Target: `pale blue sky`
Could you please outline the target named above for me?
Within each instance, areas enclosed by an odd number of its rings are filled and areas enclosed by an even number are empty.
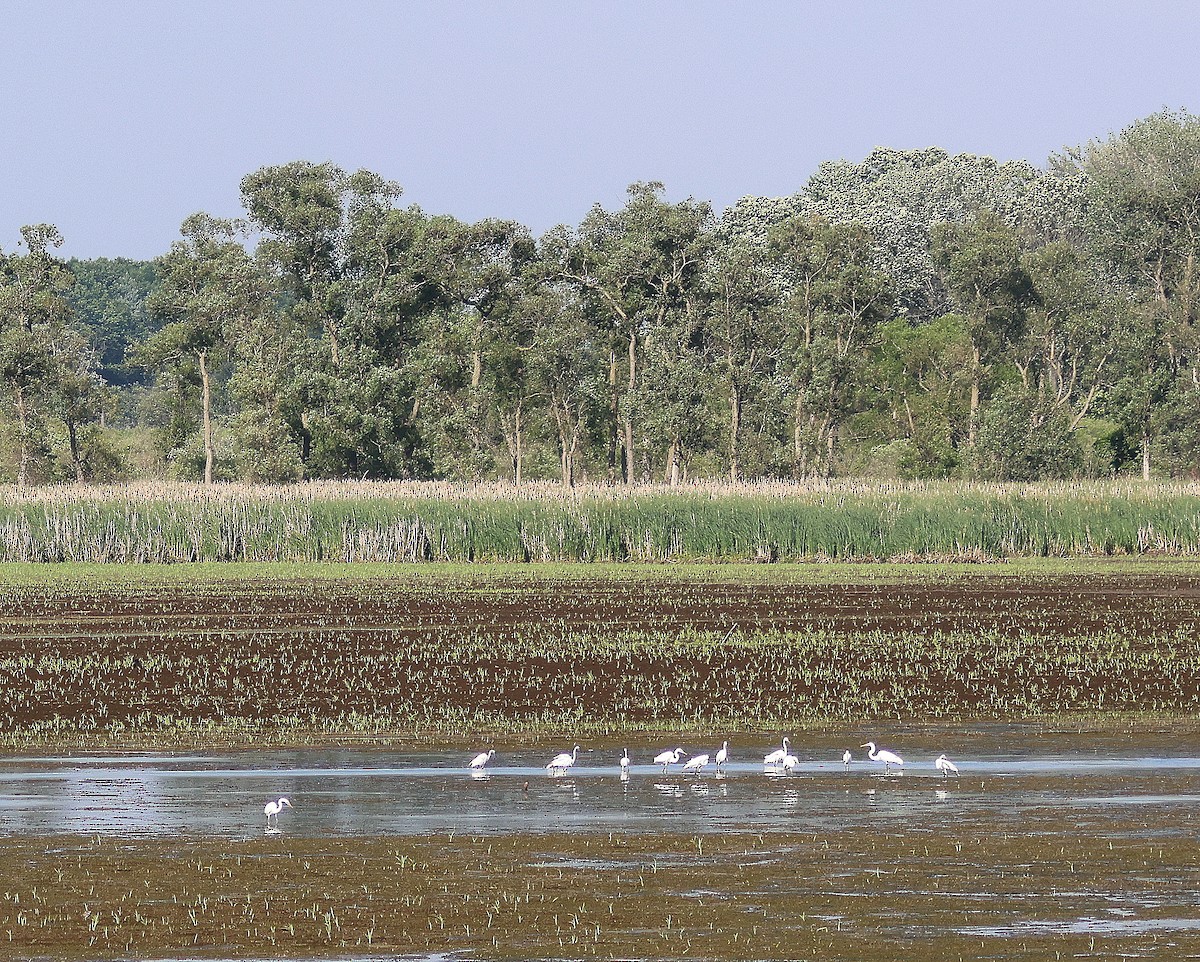
[[[466,219],[509,216],[540,232],[560,222],[577,224],[594,202],[618,207],[631,180],[663,180],[671,197],[696,196],[723,207],[743,195],[794,193],[824,159],[861,159],[874,145],[945,148],[1041,162],[1063,146],[1102,136],[1162,107],[1200,109],[1200,7],[1190,1],[895,2],[584,2],[315,0],[121,0],[0,0],[0,173],[0,246],[10,250],[23,223],[49,221],[61,227],[67,255],[152,257],[169,247],[184,216],[201,209],[217,215],[239,214],[238,181],[260,166],[304,158],[372,169],[404,185],[406,202]]]

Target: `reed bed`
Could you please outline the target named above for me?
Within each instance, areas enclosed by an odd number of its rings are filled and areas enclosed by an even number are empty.
[[[889,560],[986,561],[1012,557],[1070,557],[1147,554],[1186,557],[1200,554],[1200,485],[1119,483],[1004,485],[929,483],[868,484],[848,481],[800,484],[690,485],[678,489],[590,487],[567,491],[547,485],[458,485],[446,483],[315,483],[283,487],[164,485],[0,489],[0,562],[188,563],[193,562],[541,562]]]

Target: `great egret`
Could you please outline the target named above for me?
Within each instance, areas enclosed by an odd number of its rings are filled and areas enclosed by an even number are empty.
[[[716,768],[719,770],[728,759],[728,740],[723,741],[723,742],[722,748],[716,753],[715,762]]]
[[[264,813],[266,817],[266,826],[268,830],[272,828],[272,819],[275,818],[275,827],[277,830],[278,824],[278,814],[285,808],[292,808],[290,801],[285,797],[281,797],[276,801],[268,802],[264,807]]]
[[[561,753],[555,757],[545,766],[547,770],[552,772],[557,771],[560,775],[573,765],[576,761],[580,746],[576,745],[572,753]]]
[[[476,770],[484,768],[491,760],[495,754],[495,750],[491,749],[474,757],[469,764],[469,767]]]
[[[903,759],[896,754],[886,749],[877,751],[874,742],[868,742],[861,746],[869,749],[868,756],[869,760],[874,762],[881,761],[885,764],[885,774],[890,773],[890,769],[893,764],[901,768],[904,764]]]
[[[850,750],[845,750],[843,754],[842,759],[843,765],[847,768],[847,770],[853,759]]]
[[[958,776],[958,769],[956,765],[948,759],[943,752],[935,761],[935,767],[942,772],[943,777],[947,777],[952,773]]]
[[[629,756],[628,749],[624,749],[622,758],[619,761],[620,768],[622,777],[627,777],[630,764],[631,761]]]
[[[689,759],[683,766],[683,771],[694,771],[698,773],[709,763],[709,754],[700,754]]]
[[[672,751],[668,750],[661,753],[654,758],[654,763],[663,765],[663,772],[666,773],[669,765],[674,764],[678,764],[684,753],[683,748],[678,748]]]
[[[790,752],[790,740],[785,736],[782,743],[783,747],[772,752],[765,756],[763,760],[764,765],[777,765],[782,763],[784,759]]]

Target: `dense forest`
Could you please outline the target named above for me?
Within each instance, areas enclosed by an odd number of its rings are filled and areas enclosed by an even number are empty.
[[[1200,464],[1200,266],[1200,117],[1162,111],[1108,137],[1053,156],[1044,167],[940,150],[875,150],[863,162],[826,162],[794,196],[743,199],[719,216],[703,200],[668,201],[661,183],[634,183],[618,211],[596,206],[577,227],[560,226],[537,238],[513,220],[464,221],[401,204],[401,187],[374,174],[304,161],[263,168],[241,180],[244,220],[189,216],[176,243],[154,262],[59,259],[60,234],[51,224],[25,226],[20,247],[0,255],[0,479],[18,484],[159,477],[277,482],[322,478],[558,479],[565,484],[832,476],[1015,480],[1133,475],[1192,476]]]

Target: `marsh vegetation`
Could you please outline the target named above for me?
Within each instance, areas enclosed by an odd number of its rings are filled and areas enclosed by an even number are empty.
[[[455,737],[466,729],[494,738],[575,732],[762,730],[848,720],[1034,716],[1103,712],[1190,713],[1200,705],[1200,576],[1188,562],[1110,562],[1068,567],[1052,562],[980,566],[500,566],[363,567],[215,566],[188,569],[67,566],[48,582],[37,568],[7,567],[0,595],[0,735],[7,744],[216,745]]]

